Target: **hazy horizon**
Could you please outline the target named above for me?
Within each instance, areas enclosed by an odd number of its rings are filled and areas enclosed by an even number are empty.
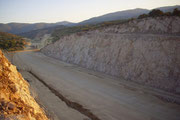
[[[170,0],[172,1],[166,0],[125,0],[127,1],[121,0],[110,0],[112,1],[104,0],[90,0],[92,1],[78,0],[75,1],[71,0],[51,0],[49,3],[48,0],[31,0],[27,1],[23,0],[0,0],[0,23],[52,23],[64,21],[67,21],[76,23],[93,17],[99,16],[110,13],[120,11],[131,9],[139,8],[146,9],[153,9],[159,7],[172,6],[176,5],[180,5],[180,0]]]

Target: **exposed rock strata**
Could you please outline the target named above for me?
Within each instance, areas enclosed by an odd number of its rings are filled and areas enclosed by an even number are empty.
[[[180,17],[163,17],[161,18],[150,18],[139,20],[134,20],[127,23],[108,27],[84,33],[79,33],[67,36],[54,43],[44,47],[41,51],[45,54],[64,61],[75,64],[97,71],[103,72],[109,74],[113,76],[122,77],[127,80],[129,80],[157,88],[176,93],[180,93],[179,89],[180,89]]]
[[[158,17],[156,18],[149,18],[133,20],[124,24],[112,26],[101,30],[106,33],[143,33],[160,34],[173,34],[180,35],[180,17]],[[99,31],[98,29],[97,31]]]
[[[0,119],[3,120],[5,119],[10,120],[34,120],[48,120],[44,112],[36,102],[32,96],[30,94],[29,88],[29,84],[25,81],[21,75],[17,70],[15,66],[14,66],[6,59],[1,51],[0,52]]]

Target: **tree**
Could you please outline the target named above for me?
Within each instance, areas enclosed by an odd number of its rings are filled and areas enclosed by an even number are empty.
[[[168,12],[164,13],[164,16],[172,16],[172,13],[171,12]]]
[[[147,17],[149,16],[146,14],[141,14],[143,15],[139,15],[138,19],[148,18]]]
[[[180,9],[179,11],[176,7],[173,11],[172,15],[175,16],[180,16]]]
[[[157,17],[165,15],[164,14],[161,10],[157,9],[155,9],[149,12],[149,14],[150,17]]]

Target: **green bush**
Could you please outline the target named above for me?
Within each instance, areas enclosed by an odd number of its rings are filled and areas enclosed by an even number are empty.
[[[148,15],[147,14],[143,14],[139,16],[138,19],[142,19],[148,17]]]
[[[155,9],[151,11],[147,14],[145,14],[139,15],[138,19],[141,19],[149,17],[155,17],[168,16],[179,16],[180,18],[180,9],[179,11],[176,7],[173,11],[174,12],[168,12],[164,13],[160,10],[159,9]]]
[[[26,44],[26,42],[22,37],[8,33],[2,32],[0,32],[0,48],[8,51],[21,50],[23,49]]]
[[[173,11],[172,15],[175,16],[180,16],[180,9],[179,11],[176,7]]]
[[[157,9],[153,9],[155,10],[150,11],[148,15],[150,16],[148,17],[157,17],[165,15],[164,14],[161,10]]]

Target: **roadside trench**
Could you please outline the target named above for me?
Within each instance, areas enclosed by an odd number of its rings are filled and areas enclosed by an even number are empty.
[[[33,76],[45,86],[55,95],[61,100],[69,107],[76,110],[77,111],[78,111],[82,114],[86,116],[92,120],[100,120],[100,118],[99,118],[88,109],[85,108],[80,104],[76,102],[74,102],[68,99],[60,93],[55,89],[49,85],[41,79],[35,74],[31,71],[25,71],[31,74]]]

